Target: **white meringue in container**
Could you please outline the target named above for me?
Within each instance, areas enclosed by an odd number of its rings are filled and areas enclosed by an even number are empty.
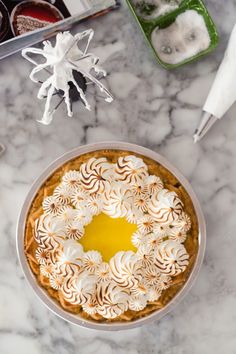
[[[156,27],[151,34],[151,42],[159,58],[166,64],[178,64],[206,50],[210,47],[211,41],[209,33],[203,16],[193,9],[192,10],[188,10],[178,15],[175,21],[169,26],[165,28]]]

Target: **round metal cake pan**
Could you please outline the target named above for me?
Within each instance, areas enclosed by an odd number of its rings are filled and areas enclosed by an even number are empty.
[[[188,293],[196,278],[204,258],[206,238],[206,230],[204,217],[198,200],[190,184],[184,176],[170,163],[162,156],[155,152],[146,148],[140,146],[122,142],[115,142],[102,142],[79,147],[65,154],[53,162],[38,178],[31,187],[29,192],[22,207],[17,226],[17,250],[20,263],[25,276],[30,285],[36,294],[45,305],[56,315],[73,324],[91,329],[112,331],[115,330],[123,330],[137,327],[158,320],[171,311],[183,298]],[[24,250],[24,239],[26,220],[29,209],[33,200],[39,189],[46,179],[63,164],[83,154],[104,149],[122,150],[140,154],[158,162],[171,172],[176,177],[186,190],[192,201],[198,221],[199,231],[199,247],[197,257],[189,278],[181,289],[177,294],[165,307],[142,318],[129,322],[100,323],[84,319],[79,316],[66,311],[49,296],[45,290],[38,285],[37,281],[28,264]]]

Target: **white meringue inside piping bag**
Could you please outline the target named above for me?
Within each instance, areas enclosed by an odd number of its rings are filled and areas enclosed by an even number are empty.
[[[231,34],[227,49],[225,53],[224,58],[219,68],[217,73],[212,87],[205,103],[203,110],[213,115],[220,120],[224,115],[233,104],[236,100],[236,23]]]

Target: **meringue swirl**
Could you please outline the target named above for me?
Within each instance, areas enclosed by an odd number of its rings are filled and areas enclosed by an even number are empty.
[[[53,289],[58,290],[61,288],[64,281],[64,280],[63,276],[55,274],[53,274],[49,276],[49,278],[50,284]]]
[[[48,196],[50,197],[46,197],[43,202],[42,205],[44,212],[44,214],[48,215],[52,215],[55,216],[63,210],[63,205],[53,196]]]
[[[148,215],[144,215],[143,217],[139,219],[137,223],[139,231],[142,233],[148,233],[153,232],[155,225],[155,220],[154,222],[153,218]]]
[[[121,288],[114,282],[105,283],[99,283],[97,287],[96,299],[98,304],[97,308],[97,312],[105,318],[112,319],[118,317],[128,309],[128,302],[129,296],[126,290]]]
[[[146,297],[142,296],[131,296],[129,299],[129,309],[135,311],[139,311],[143,310],[146,306],[147,305],[147,301]]]
[[[71,171],[67,171],[69,172],[65,173],[62,179],[63,185],[69,189],[70,190],[75,190],[81,186],[80,175],[79,171],[73,170]]]
[[[113,189],[108,192],[104,194],[104,200],[103,207],[102,211],[106,214],[113,218],[118,218],[125,217],[128,213],[131,208],[132,203],[133,199],[132,200],[132,195],[129,189],[124,186],[120,183],[116,183]]]
[[[40,271],[44,276],[48,278],[54,274],[54,270],[53,266],[50,262],[46,262],[48,263],[42,264],[40,266]]]
[[[83,253],[83,247],[78,243],[74,240],[66,240],[64,243],[63,250],[59,250],[55,251],[51,254],[52,262],[55,265],[56,273],[65,277],[71,275],[69,276],[73,276],[79,272],[82,265]]]
[[[188,262],[189,257],[188,253],[183,245],[177,242],[170,240],[168,240],[163,242],[157,246],[154,252],[154,264],[159,268],[160,272],[168,275],[175,276],[184,271],[188,265],[189,261]]]
[[[71,196],[70,189],[65,186],[65,185],[62,184],[55,188],[53,195],[56,200],[57,201],[61,204],[63,205],[67,205],[69,204],[71,200]]]
[[[153,248],[152,244],[148,243],[142,243],[139,247],[137,253],[136,252],[137,257],[141,262],[144,266],[153,264]]]
[[[161,291],[157,288],[152,287],[154,288],[150,288],[147,295],[147,300],[151,302],[157,301],[160,297],[161,295]]]
[[[99,267],[102,262],[102,258],[101,254],[97,251],[89,251],[85,253],[83,259],[83,265],[84,269],[90,273],[94,274],[95,272]]]
[[[126,219],[129,223],[133,224],[137,224],[137,222],[143,215],[143,213],[135,207],[134,206],[129,210],[128,211],[126,215]]]
[[[142,232],[138,231],[134,233],[133,234],[131,238],[131,241],[134,246],[138,248],[143,242],[144,236]]]
[[[137,257],[134,252],[130,251],[125,252],[123,251],[119,251],[110,261],[111,277],[120,287],[129,288],[130,288],[137,284],[137,279],[135,275],[139,267],[139,265]]]
[[[87,205],[88,210],[90,211],[92,215],[97,215],[101,213],[103,204],[102,199],[97,195],[91,195],[93,196],[89,196],[86,203]]]
[[[179,219],[175,220],[172,224],[173,227],[177,229],[179,229],[179,231],[187,233],[191,228],[191,220],[189,216],[185,213],[183,212],[180,217]]]
[[[62,293],[66,301],[74,305],[82,305],[90,301],[94,295],[95,294],[96,286],[96,277],[92,275],[85,272],[83,272],[80,274],[72,277],[68,277],[64,282],[61,288]]]
[[[158,286],[158,285],[160,281],[160,274],[161,274],[158,268],[153,263],[148,265],[144,268],[143,274],[143,278],[145,283],[150,287],[154,286]]]
[[[46,264],[49,258],[49,252],[48,252],[44,249],[40,247],[38,247],[35,253],[36,260],[37,260],[39,264]]]
[[[141,279],[141,276],[139,279],[139,282],[131,288],[131,295],[134,296],[146,296],[148,292],[148,287],[146,283]]]
[[[138,195],[137,194],[134,198],[134,206],[139,210],[142,212],[146,212],[148,211],[149,199],[150,199],[148,195],[142,194]]]
[[[162,180],[158,177],[154,175],[149,175],[145,180],[145,186],[148,190],[151,195],[157,192],[158,191],[162,190],[164,187]]]
[[[110,269],[110,267],[108,263],[104,262],[102,262],[98,267],[95,272],[96,275],[98,279],[98,282],[107,282],[111,280]]]
[[[65,225],[59,218],[49,215],[45,214],[47,215],[43,215],[38,219],[36,220],[35,225],[35,239],[39,244],[42,249],[52,250],[60,246],[60,245],[66,238],[66,232]]]
[[[79,240],[84,234],[84,228],[81,222],[80,222],[76,220],[72,220],[74,221],[70,221],[66,226],[66,233],[69,239]]]
[[[109,181],[112,173],[111,169],[111,165],[108,163],[106,158],[101,158],[97,159],[95,158],[91,158],[88,162],[83,164],[80,169],[81,177],[81,182],[84,189],[88,191],[90,194],[95,193],[104,193],[107,188],[109,185]]]
[[[93,315],[97,313],[97,307],[96,309],[97,305],[96,299],[97,298],[93,297],[90,299],[82,305],[83,310],[89,315]]]
[[[86,205],[86,201],[88,197],[87,193],[82,189],[78,188],[79,189],[75,190],[71,197],[71,201],[74,207],[78,208],[83,207]]]
[[[162,189],[162,190],[153,195],[150,200],[148,209],[149,213],[157,222],[162,223],[170,223],[176,220],[178,220],[182,213],[183,209],[183,204],[175,192],[170,191],[166,189]]]
[[[123,182],[130,184],[134,184],[142,182],[148,175],[148,169],[146,165],[141,158],[138,158],[134,156],[126,156],[124,157],[120,157],[117,162],[116,166],[115,171],[117,175],[117,179]]]

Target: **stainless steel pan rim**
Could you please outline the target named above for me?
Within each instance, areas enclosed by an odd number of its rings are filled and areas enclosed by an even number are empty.
[[[196,278],[203,261],[205,251],[206,237],[206,230],[204,217],[198,200],[191,186],[185,177],[170,163],[162,156],[155,152],[141,146],[123,142],[107,141],[81,146],[66,153],[54,161],[39,177],[33,184],[23,204],[18,221],[16,239],[18,256],[22,269],[27,280],[41,301],[56,315],[73,324],[91,329],[113,331],[135,328],[153,321],[158,320],[171,311],[183,298],[189,291]],[[45,180],[56,170],[65,163],[83,154],[104,149],[124,150],[143,155],[156,161],[169,170],[179,181],[185,188],[192,200],[198,220],[199,230],[199,248],[196,261],[192,271],[188,279],[182,288],[178,293],[164,308],[144,317],[132,322],[102,323],[86,320],[76,315],[63,310],[54,300],[50,298],[46,291],[39,286],[34,275],[29,266],[24,251],[24,238],[26,217],[31,204],[38,190]]]

